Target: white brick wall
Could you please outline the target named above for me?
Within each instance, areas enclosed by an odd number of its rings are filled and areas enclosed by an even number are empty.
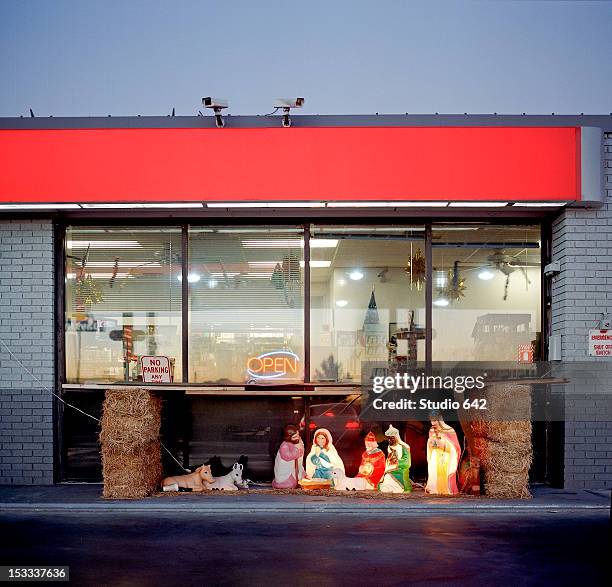
[[[53,224],[47,220],[0,220],[0,341],[0,447],[0,484],[48,484],[53,482],[53,403],[50,389],[54,388],[54,343]]]
[[[588,356],[587,338],[589,330],[597,327],[603,313],[612,313],[612,133],[605,135],[604,144],[607,197],[603,207],[597,210],[568,209],[553,224],[553,259],[561,262],[561,273],[552,280],[552,334],[562,335],[562,357],[565,362],[586,361],[609,362],[612,370],[612,358],[597,358]],[[565,488],[612,488],[612,422],[600,421],[601,401],[612,401],[609,388],[608,395],[590,394],[575,396],[566,401],[565,452]]]

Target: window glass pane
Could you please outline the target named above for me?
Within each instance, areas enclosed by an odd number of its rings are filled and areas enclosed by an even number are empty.
[[[541,327],[540,322],[540,261],[540,226],[484,225],[433,225],[433,293],[432,348],[434,361],[471,360],[517,361],[520,346],[533,344],[536,358],[539,351]]]
[[[66,374],[68,382],[107,381],[141,381],[140,357],[144,355],[167,356],[174,365],[174,381],[181,381],[181,234],[179,228],[154,228],[146,229],[69,227],[66,233]]]
[[[311,377],[313,381],[351,383],[360,381],[362,361],[424,360],[425,313],[424,308],[425,261],[424,252],[424,228],[420,226],[328,226],[312,228],[311,247]]]
[[[190,292],[189,381],[199,383],[283,383],[303,380],[303,236],[301,228],[285,228],[261,229],[245,227],[240,229],[228,228],[190,229]]]

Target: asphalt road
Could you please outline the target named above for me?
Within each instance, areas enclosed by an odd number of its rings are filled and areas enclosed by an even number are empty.
[[[0,565],[69,565],[72,585],[106,586],[270,585],[276,587],[288,585],[438,585],[605,585],[609,579],[610,529],[608,513],[599,511],[486,515],[475,513],[435,515],[406,512],[400,516],[373,516],[366,514],[285,513],[281,515],[246,513],[225,516],[182,513],[0,514]]]

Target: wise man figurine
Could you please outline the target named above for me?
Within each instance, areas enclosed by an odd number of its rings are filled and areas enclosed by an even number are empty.
[[[378,446],[375,435],[370,431],[366,436],[364,440],[366,450],[362,453],[361,462],[357,476],[365,479],[369,486],[369,490],[376,490],[381,479],[385,471],[385,456],[383,452]]]
[[[412,491],[412,485],[409,476],[409,471],[411,463],[410,446],[400,439],[399,430],[390,425],[385,434],[389,443],[384,475],[377,488],[382,492],[391,493],[406,493]]]
[[[298,487],[298,481],[304,477],[304,470],[302,462],[304,454],[304,444],[299,434],[299,430],[297,426],[289,423],[284,430],[283,442],[282,442],[275,458],[273,488],[278,489],[294,489]]]
[[[443,495],[455,495],[459,493],[457,485],[457,470],[461,451],[456,432],[452,427],[445,423],[439,412],[433,411],[430,416],[431,426],[427,446],[428,476],[427,484],[425,489],[427,493]]]

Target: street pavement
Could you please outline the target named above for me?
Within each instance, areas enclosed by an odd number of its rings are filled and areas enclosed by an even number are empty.
[[[362,512],[288,511],[276,513],[238,510],[228,513],[176,511],[159,512],[3,510],[0,514],[0,565],[69,565],[72,585],[113,586],[269,585],[348,586],[435,585],[598,585],[609,581],[610,535],[609,511],[603,508],[481,511],[470,509],[434,513],[407,507],[399,507],[383,512],[374,512],[366,508]]]

